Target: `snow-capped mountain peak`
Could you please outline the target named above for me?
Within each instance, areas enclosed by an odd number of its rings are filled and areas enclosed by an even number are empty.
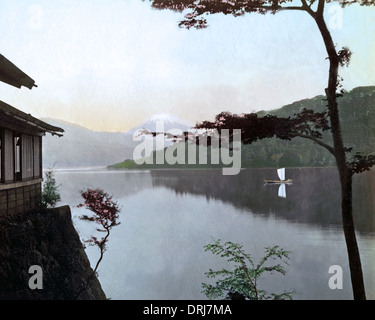
[[[170,131],[175,129],[185,131],[193,127],[194,126],[190,123],[172,114],[166,113],[159,113],[161,114],[156,114],[150,117],[147,121],[140,125],[126,132],[128,134],[133,134],[137,131],[142,129],[146,129],[150,131],[156,131],[156,125],[159,121],[164,127],[164,132]]]

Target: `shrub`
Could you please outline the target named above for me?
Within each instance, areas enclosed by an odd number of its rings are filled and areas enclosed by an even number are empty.
[[[41,200],[41,206],[44,208],[53,207],[57,206],[56,205],[61,199],[60,195],[58,191],[58,187],[55,180],[53,170],[49,170],[45,172],[45,177],[42,189]]]
[[[242,245],[230,242],[222,244],[221,240],[217,240],[212,243],[204,246],[205,251],[210,251],[214,254],[227,259],[227,261],[236,264],[233,270],[222,269],[218,271],[210,270],[204,274],[209,278],[222,277],[213,285],[202,283],[203,292],[209,299],[222,298],[230,300],[240,299],[247,300],[267,300],[271,299],[282,300],[292,299],[293,291],[285,291],[279,294],[275,293],[269,293],[263,290],[258,287],[258,281],[263,274],[277,272],[285,275],[286,272],[284,267],[281,263],[273,264],[269,264],[270,260],[280,260],[284,265],[289,258],[289,252],[284,250],[278,246],[268,247],[265,248],[265,254],[256,265],[251,256],[244,252]]]

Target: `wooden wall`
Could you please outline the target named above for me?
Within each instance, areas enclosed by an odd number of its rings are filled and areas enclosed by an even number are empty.
[[[33,168],[34,173],[34,178],[42,178],[42,137],[34,136],[33,139],[34,151],[33,149],[34,155],[34,165],[33,163],[34,169]]]
[[[42,137],[35,135],[22,133],[22,134],[17,133],[9,129],[0,127],[1,141],[1,176],[0,185],[0,214],[7,213],[19,213],[38,207],[41,199],[42,157]],[[15,136],[21,137],[20,151],[21,171],[18,175],[15,172],[16,165],[15,164],[16,159],[15,152],[16,148],[15,143]]]
[[[34,152],[33,147],[34,149],[33,140],[33,136],[22,134],[21,139],[21,164],[22,180],[29,180],[33,178],[34,178]]]
[[[5,129],[4,128],[3,135],[3,146],[2,150],[3,156],[3,166],[4,170],[3,174],[4,178],[3,182],[7,183],[12,182],[14,182],[15,178],[14,171],[14,148],[13,143],[14,145],[13,136],[13,132],[9,130]]]
[[[34,136],[26,134],[21,134],[21,141],[21,179],[17,179],[17,181],[26,181],[38,178],[41,178],[41,136]],[[15,133],[7,129],[3,129],[2,150],[2,169],[3,171],[1,175],[3,183],[11,183],[15,181],[15,155],[14,134]]]

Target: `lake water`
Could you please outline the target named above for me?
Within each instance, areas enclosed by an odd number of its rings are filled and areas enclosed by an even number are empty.
[[[99,235],[93,223],[81,221],[78,217],[89,211],[75,206],[82,201],[79,190],[89,187],[100,187],[113,196],[121,205],[120,220],[121,224],[112,230],[104,258],[99,268],[99,279],[107,296],[113,299],[155,299],[159,300],[192,299],[207,299],[202,293],[201,282],[213,283],[203,274],[210,269],[217,270],[228,265],[219,258],[204,250],[203,246],[215,239],[240,243],[256,260],[261,257],[265,246],[278,245],[291,252],[286,275],[270,275],[259,282],[259,287],[276,293],[292,289],[298,291],[293,299],[352,299],[352,294],[346,250],[341,224],[338,176],[335,169],[319,168],[287,169],[287,178],[293,179],[293,184],[286,186],[286,198],[278,197],[278,185],[265,185],[262,179],[277,179],[276,171],[272,169],[246,169],[234,176],[223,176],[220,170],[183,170],[127,171],[112,171],[101,167],[72,170],[56,170],[55,174],[62,200],[61,204],[70,204],[73,221],[81,237],[86,240],[93,234]],[[370,171],[354,178],[354,203],[355,219],[368,299],[375,299],[375,171]],[[340,265],[343,271],[343,289],[330,290],[328,283],[331,276],[328,272],[330,265]],[[99,251],[96,247],[88,247],[86,251],[93,267],[98,259]]]

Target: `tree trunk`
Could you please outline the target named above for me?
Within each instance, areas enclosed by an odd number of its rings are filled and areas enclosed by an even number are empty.
[[[323,13],[317,13],[314,17],[324,41],[330,64],[328,86],[326,89],[326,93],[328,104],[329,115],[331,124],[331,131],[333,139],[335,156],[340,177],[342,201],[341,203],[343,228],[348,255],[352,286],[354,299],[366,299],[360,256],[355,233],[352,208],[352,175],[348,167],[346,160],[346,155],[341,132],[338,107],[336,97],[336,93],[338,82],[338,78],[339,58],[332,40],[332,38],[323,18]]]
[[[347,249],[349,259],[349,263],[351,279],[353,290],[354,300],[365,300],[366,298],[363,277],[360,255],[357,243],[353,218],[352,207],[352,179],[351,174],[346,174],[346,176],[340,176],[341,183],[342,187],[342,215],[343,227]]]

